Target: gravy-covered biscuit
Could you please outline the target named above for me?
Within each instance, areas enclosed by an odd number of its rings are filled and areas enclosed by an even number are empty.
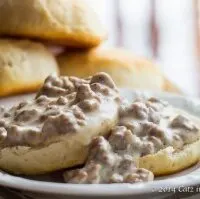
[[[126,182],[131,183],[153,180],[153,175],[161,175],[175,172],[188,167],[195,163],[199,160],[200,154],[199,150],[200,144],[200,130],[195,119],[187,113],[172,107],[167,103],[151,97],[149,100],[145,101],[138,100],[131,104],[126,104],[121,106],[118,125],[111,132],[107,140],[102,137],[97,137],[92,141],[86,165],[81,169],[66,172],[64,175],[66,182],[77,183],[122,183]]]
[[[0,143],[1,149],[0,164],[0,168],[15,174],[40,174],[81,164],[84,162],[87,155],[87,147],[93,137],[99,135],[105,135],[110,129],[116,125],[118,116],[118,109],[120,100],[118,92],[112,79],[106,73],[99,73],[87,80],[76,79],[73,84],[73,77],[71,80],[71,85],[79,83],[76,90],[71,90],[61,96],[59,92],[55,93],[54,87],[47,87],[52,96],[47,96],[41,94],[31,101],[23,102],[7,111],[2,109],[0,117]],[[46,83],[50,81],[53,77],[46,79]]]
[[[0,36],[17,36],[21,37],[30,38],[40,39],[53,42],[53,43],[79,48],[86,48],[96,46],[103,40],[105,39],[106,35],[105,31],[96,14],[84,0],[17,0],[1,0],[0,13]]]
[[[35,91],[40,88],[44,81],[47,76],[51,74],[58,74],[58,67],[55,59],[51,53],[41,44],[37,42],[34,42],[26,40],[18,40],[0,39],[0,97],[3,96],[12,95],[18,93],[22,93]]]

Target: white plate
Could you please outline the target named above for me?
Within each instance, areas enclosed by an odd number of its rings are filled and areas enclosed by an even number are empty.
[[[86,185],[78,185],[61,183],[49,182],[39,180],[35,180],[26,178],[13,176],[5,173],[0,173],[0,185],[6,186],[19,189],[39,192],[57,194],[61,194],[67,196],[74,196],[82,198],[84,196],[99,196],[103,197],[112,196],[118,197],[131,196],[131,197],[140,195],[141,196],[145,194],[151,194],[157,192],[173,192],[175,188],[184,191],[182,186],[192,187],[190,186],[200,185],[200,165],[198,164],[177,174],[176,174],[160,178],[156,178],[153,182],[131,184],[118,184]],[[139,96],[144,97],[156,96],[167,101],[171,104],[175,106],[183,109],[195,115],[200,117],[200,101],[196,99],[192,99],[187,97],[175,95],[167,93],[156,93],[150,92],[134,91],[126,89],[122,89],[121,94],[129,100]],[[27,95],[18,97],[3,99],[0,100],[0,105],[10,106],[11,105],[18,102],[20,100],[33,97],[33,96]],[[196,191],[200,192],[200,190]]]

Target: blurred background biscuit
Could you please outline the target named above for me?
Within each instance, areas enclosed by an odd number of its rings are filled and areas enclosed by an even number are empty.
[[[58,56],[58,64],[60,68],[61,75],[73,76],[82,77],[86,77],[94,74],[98,72],[105,72],[111,75],[117,86],[121,87],[130,88],[147,89],[152,90],[159,91],[180,92],[180,90],[175,86],[170,81],[166,79],[162,73],[154,63],[149,60],[136,56],[130,52],[122,49],[112,48],[114,49],[105,49],[96,48],[89,50],[81,50],[67,51]]]
[[[56,61],[52,54],[41,44],[36,42],[32,42],[27,40],[16,40],[0,39],[0,96],[12,95],[12,94],[35,91],[39,89],[45,78],[50,74],[54,73],[58,74],[58,69]]]

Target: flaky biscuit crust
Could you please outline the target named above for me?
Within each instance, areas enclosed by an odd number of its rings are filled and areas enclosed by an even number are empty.
[[[178,151],[173,149],[173,147],[166,147],[168,148],[162,150],[157,153],[152,155],[148,155],[140,158],[139,163],[139,167],[144,168],[145,168],[151,171],[157,176],[171,174],[177,172],[178,172],[191,166],[198,162],[200,159],[200,140],[197,141],[191,144],[185,145],[186,146],[182,149]]]

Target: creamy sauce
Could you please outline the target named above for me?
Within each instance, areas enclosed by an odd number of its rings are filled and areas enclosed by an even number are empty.
[[[181,148],[186,144],[194,142],[199,139],[200,135],[199,127],[197,126],[188,114],[184,112],[174,108],[166,103],[152,98],[145,102],[135,102],[121,110],[120,117],[119,125],[125,127],[126,131],[130,131],[131,135],[128,139],[133,140],[134,149],[130,151],[138,156],[142,156],[155,153],[164,148],[168,146],[172,146],[177,149],[177,148]],[[115,132],[111,133],[111,138],[114,139],[115,137]]]
[[[87,80],[80,79],[72,77],[66,78],[49,77],[46,81],[43,87],[35,99],[31,101],[26,101],[21,103],[7,111],[0,110],[0,136],[1,148],[11,146],[39,146],[55,142],[62,136],[66,134],[87,133],[90,127],[94,127],[93,131],[97,131],[97,126],[101,125],[100,123],[106,119],[110,120],[117,116],[119,104],[119,94],[111,78],[106,73],[100,73]],[[58,88],[63,87],[61,93]],[[113,112],[110,115],[109,111]]]
[[[151,172],[144,169],[138,169],[134,161],[139,157],[155,153],[169,146],[172,146],[176,149],[181,149],[186,144],[194,142],[200,138],[200,134],[199,127],[197,127],[187,114],[182,111],[173,108],[165,102],[153,98],[146,101],[137,101],[131,104],[122,104],[119,116],[119,124],[111,131],[110,135],[107,139],[103,137],[98,137],[92,141],[90,148],[89,156],[85,166],[81,169],[67,172],[64,175],[66,182],[75,183],[130,183],[153,180],[153,175]]]
[[[90,151],[87,163],[82,169],[74,170],[67,172],[65,172],[64,177],[66,182],[71,183],[93,183],[97,184],[106,183],[131,183],[147,181],[153,180],[153,174],[149,171],[145,169],[137,169],[135,161],[132,155],[124,154],[119,154],[114,151],[108,140],[101,136],[94,139],[91,145]]]
[[[79,86],[85,84],[89,84],[91,78],[85,79],[80,79],[76,77],[66,77],[68,76],[59,77],[52,75],[45,80],[43,87],[40,90],[37,95],[37,97],[43,95],[50,97],[66,96],[67,95],[71,93],[76,92]]]

